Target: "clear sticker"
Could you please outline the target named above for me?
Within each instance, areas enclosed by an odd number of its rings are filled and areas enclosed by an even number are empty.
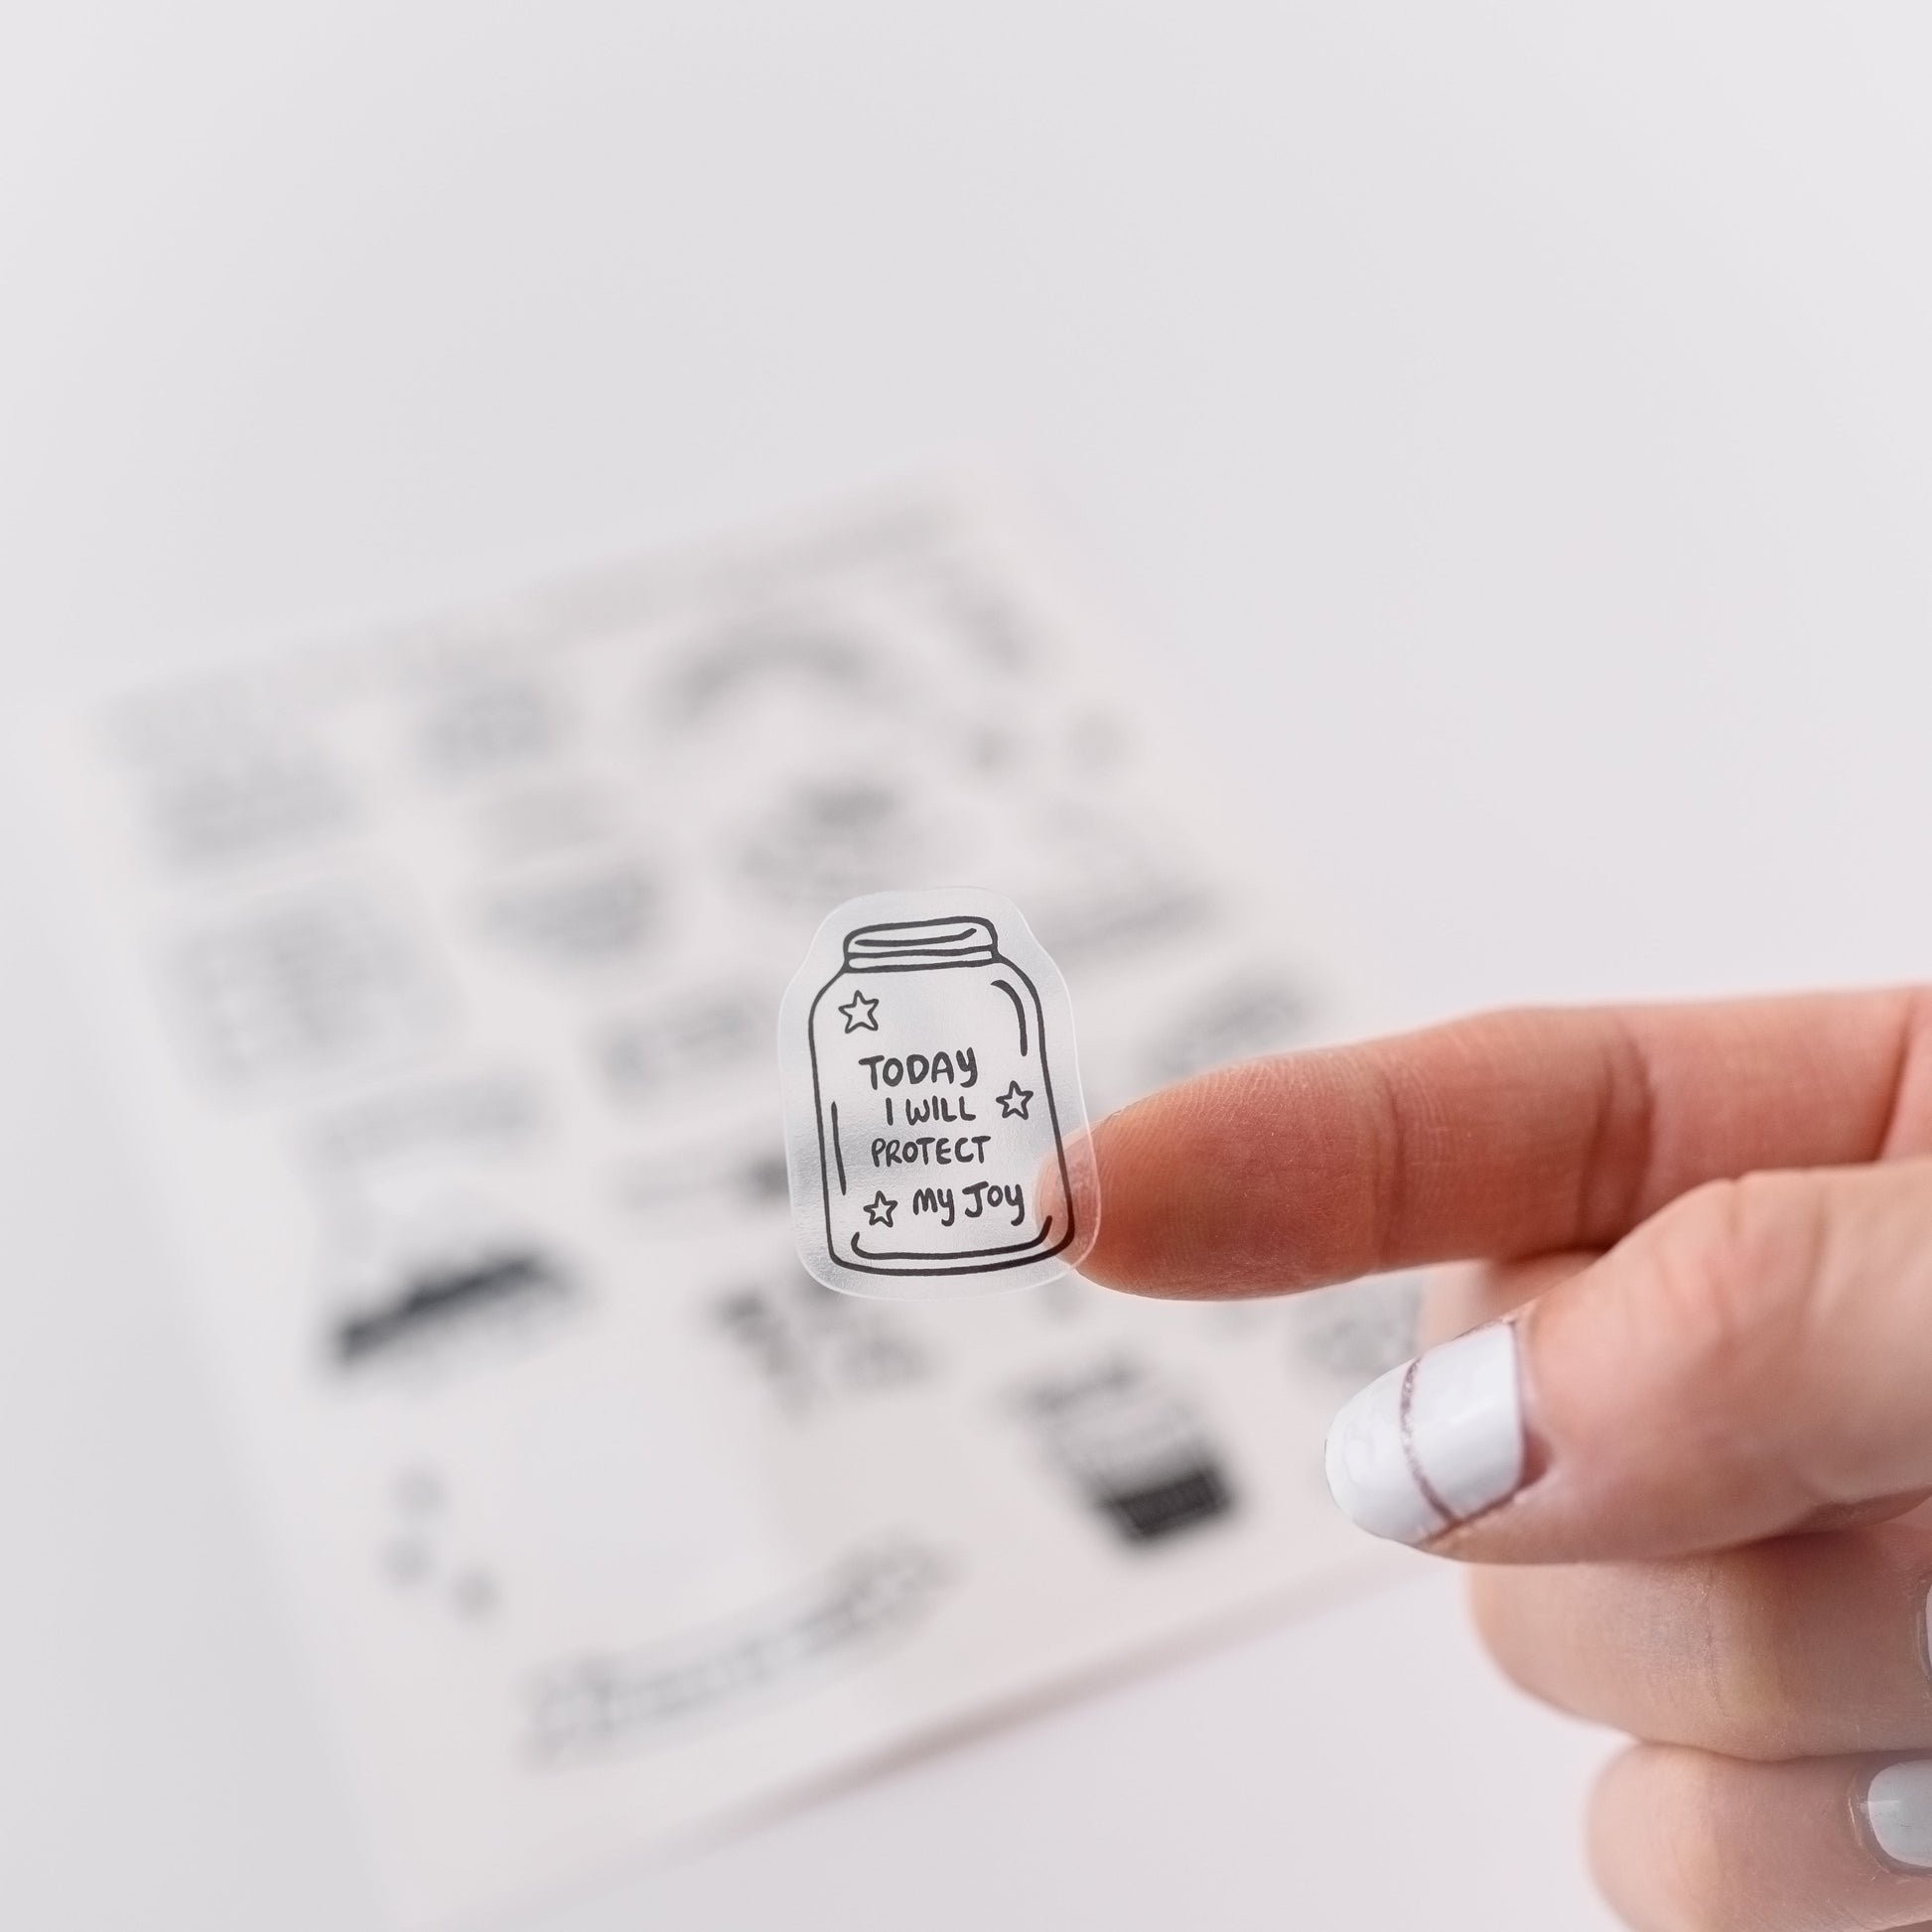
[[[779,1048],[785,1095],[787,1160],[796,1241],[805,1268],[834,1290],[875,1298],[929,1299],[1043,1285],[1077,1267],[1095,1240],[1099,1205],[1065,982],[1012,901],[989,892],[963,889],[876,894],[849,900],[824,920],[780,1007]]]

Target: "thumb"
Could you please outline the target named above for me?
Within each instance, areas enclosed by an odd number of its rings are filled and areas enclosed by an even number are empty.
[[[1328,1475],[1338,1504],[1368,1531],[1484,1562],[1567,1562],[1656,1557],[1726,1546],[1831,1521],[1909,1507],[1932,1482],[1932,1161],[1753,1176],[1707,1185],[1679,1198],[1602,1257],[1508,1318],[1442,1344],[1363,1390],[1338,1414],[1328,1442]]]

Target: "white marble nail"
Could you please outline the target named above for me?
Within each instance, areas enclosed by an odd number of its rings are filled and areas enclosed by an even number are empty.
[[[1328,1432],[1326,1477],[1335,1500],[1352,1521],[1372,1534],[1413,1545],[1503,1500],[1522,1484],[1527,1463],[1514,1323],[1496,1322],[1441,1345],[1376,1380],[1343,1407]]]
[[[1873,1840],[1884,1855],[1899,1865],[1932,1870],[1932,1758],[1890,1764],[1876,1773],[1866,1788],[1863,1809]]]

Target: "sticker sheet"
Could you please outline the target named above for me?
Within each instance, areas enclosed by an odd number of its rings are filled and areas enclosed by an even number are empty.
[[[833,1293],[803,1268],[792,1238],[776,1035],[780,998],[831,907],[874,891],[960,884],[1012,898],[1066,977],[1093,1117],[1164,1080],[1330,1029],[1329,985],[1229,827],[1199,817],[1200,784],[1133,703],[1134,664],[1011,526],[977,497],[935,489],[363,639],[118,697],[40,732],[74,954],[178,1237],[178,1275],[278,1555],[398,1924],[463,1925],[1312,1591],[1370,1559],[1325,1498],[1320,1440],[1337,1402],[1406,1350],[1413,1292],[1399,1280],[1279,1305],[1157,1305],[1110,1295],[1072,1276],[1011,1294],[908,1304]],[[1010,1118],[1039,1083],[1006,1067]]]

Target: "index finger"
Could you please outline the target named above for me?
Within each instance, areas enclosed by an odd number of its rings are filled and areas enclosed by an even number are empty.
[[[1670,1199],[1706,1181],[1762,1170],[1856,1164],[1932,1150],[1932,999],[1920,988],[1699,1005],[1504,1012],[1359,1045],[1279,1056],[1205,1074],[1126,1107],[1093,1130],[1105,1213],[1083,1273],[1115,1287],[1169,1296],[1235,1296],[1299,1289],[1419,1262],[1606,1247]]]

